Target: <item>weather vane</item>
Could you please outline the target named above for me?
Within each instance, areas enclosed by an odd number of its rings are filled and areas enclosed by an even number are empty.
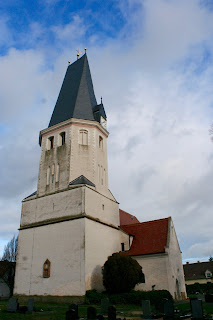
[[[81,54],[82,56],[82,53],[78,50],[80,49],[76,50],[77,52],[77,60]]]

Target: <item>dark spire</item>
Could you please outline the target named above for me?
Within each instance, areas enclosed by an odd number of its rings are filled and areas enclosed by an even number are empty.
[[[72,64],[68,66],[62,86],[49,124],[49,127],[69,119],[74,118],[89,120],[94,120],[93,110],[97,103],[94,92],[90,71],[86,53],[84,55]]]

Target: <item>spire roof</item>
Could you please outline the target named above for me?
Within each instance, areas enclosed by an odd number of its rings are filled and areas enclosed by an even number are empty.
[[[88,62],[86,53],[83,56],[70,65],[68,67],[65,76],[58,98],[50,121],[49,126],[50,127],[66,120],[73,118],[89,120],[95,120],[93,113],[93,109],[97,104],[96,98],[94,92],[93,85]]]

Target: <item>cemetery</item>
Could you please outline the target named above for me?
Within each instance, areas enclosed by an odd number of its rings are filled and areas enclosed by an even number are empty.
[[[184,301],[174,302],[174,299],[159,298],[160,303],[151,304],[150,300],[142,300],[141,303],[133,304],[113,304],[110,296],[101,299],[100,303],[94,304],[87,299],[85,304],[49,303],[36,302],[33,298],[29,298],[25,301],[12,298],[6,301],[0,301],[0,319],[25,319],[64,320],[97,320],[105,320],[150,319],[161,319],[165,320],[174,319],[174,320],[189,319],[195,320],[202,319],[213,319],[213,302],[206,302],[204,296],[199,295],[190,298]]]

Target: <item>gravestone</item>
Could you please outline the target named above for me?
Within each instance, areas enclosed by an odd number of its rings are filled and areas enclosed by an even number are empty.
[[[152,317],[150,304],[150,300],[142,300],[142,311],[143,313],[142,318],[147,319],[151,319]]]
[[[10,298],[8,303],[7,306],[7,312],[16,312],[18,308],[18,299],[16,298]]]
[[[202,300],[194,299],[190,299],[191,311],[192,315],[192,319],[203,319],[203,313]]]
[[[108,309],[108,320],[116,320],[116,307],[114,306],[109,306]]]
[[[205,299],[204,294],[202,294],[198,293],[197,295],[196,293],[196,298],[203,301],[204,303]]]
[[[75,310],[71,309],[72,310],[68,310],[66,313],[66,320],[76,320],[76,314]]]
[[[107,314],[109,305],[109,299],[107,298],[103,298],[105,299],[101,299],[101,313],[103,314]]]
[[[34,308],[34,299],[33,298],[29,298],[28,300],[27,311],[29,312],[33,312]]]
[[[208,303],[212,303],[213,301],[213,294],[209,294],[209,293],[205,295],[205,302]]]
[[[164,299],[164,318],[167,319],[173,319],[174,317],[174,308],[173,301],[168,299]]]
[[[79,318],[78,313],[78,305],[76,304],[72,304],[70,305],[69,306],[69,311],[72,310],[73,310],[73,311],[75,315],[75,319],[78,319]]]
[[[95,307],[88,307],[87,310],[87,319],[89,319],[93,320],[97,318],[96,315],[97,314],[96,309]]]

